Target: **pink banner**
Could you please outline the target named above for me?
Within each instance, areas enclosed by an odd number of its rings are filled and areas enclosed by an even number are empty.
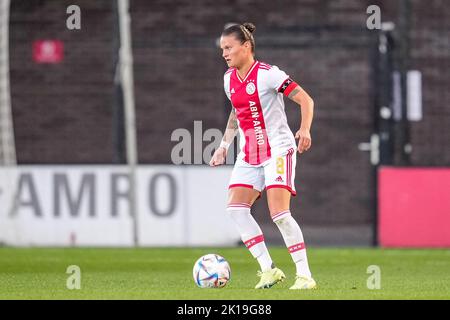
[[[379,244],[384,247],[450,247],[450,168],[392,168],[386,167],[379,170],[378,209],[379,219],[378,230]]]

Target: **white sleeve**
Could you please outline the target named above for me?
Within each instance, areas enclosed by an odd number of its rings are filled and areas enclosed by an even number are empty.
[[[272,66],[268,72],[267,79],[268,87],[278,92],[279,89],[286,80],[289,79],[289,75],[287,75],[284,71],[280,70],[277,66]]]

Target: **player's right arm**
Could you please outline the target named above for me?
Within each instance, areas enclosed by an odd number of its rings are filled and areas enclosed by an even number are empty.
[[[219,147],[215,152],[210,162],[210,166],[218,166],[224,164],[226,159],[227,151],[233,140],[238,130],[238,125],[234,108],[232,108],[228,120],[224,136]]]

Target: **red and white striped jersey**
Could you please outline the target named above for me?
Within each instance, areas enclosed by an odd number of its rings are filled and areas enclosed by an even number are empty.
[[[240,152],[237,157],[250,165],[261,166],[273,156],[283,155],[291,148],[297,149],[294,136],[288,125],[283,98],[283,94],[287,96],[297,85],[287,74],[276,66],[272,66],[256,60],[242,80],[234,67],[229,69],[224,73],[224,91],[235,109],[239,126],[240,140]]]

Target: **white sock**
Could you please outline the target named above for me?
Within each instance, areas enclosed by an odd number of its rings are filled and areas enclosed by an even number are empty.
[[[311,273],[309,268],[308,263],[304,241],[302,232],[298,224],[291,215],[290,211],[288,210],[279,213],[271,217],[279,229],[287,247],[296,266],[296,271],[297,275],[311,277]]]
[[[250,205],[243,203],[234,203],[227,206],[227,211],[232,219],[235,223],[242,240],[251,253],[254,258],[256,258],[263,272],[271,269],[273,265],[273,262],[265,244],[262,231],[250,212]]]

